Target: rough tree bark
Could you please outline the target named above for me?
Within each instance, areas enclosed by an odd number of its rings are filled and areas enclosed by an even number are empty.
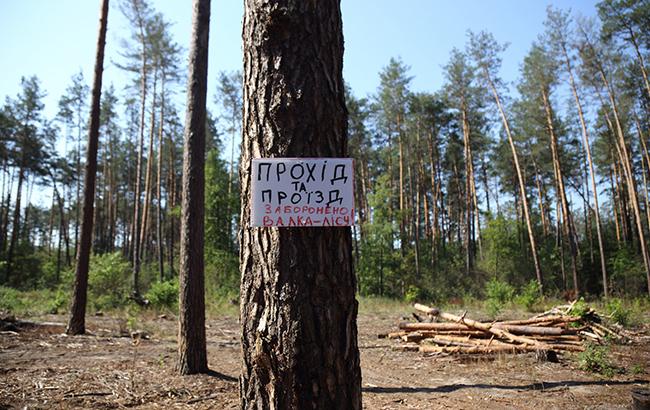
[[[347,155],[347,116],[342,75],[343,41],[340,0],[322,0],[317,2],[246,0],[244,16],[244,109],[241,184],[241,310],[243,365],[240,381],[240,408],[245,409],[361,409],[361,379],[356,320],[358,304],[355,298],[356,279],[352,267],[352,250],[350,229],[341,227],[308,228],[250,228],[251,159],[257,157],[343,157]]]
[[[97,48],[95,62],[88,141],[86,153],[81,230],[77,256],[74,289],[70,319],[66,331],[70,335],[76,335],[85,333],[85,316],[88,278],[89,260],[92,243],[93,221],[93,213],[95,190],[100,119],[100,104],[105,43],[106,39],[107,21],[109,5],[109,0],[102,0]]]
[[[180,258],[179,286],[180,300],[179,311],[178,370],[180,374],[206,373],[208,369],[207,362],[205,324],[204,261],[204,182],[207,78],[210,11],[210,0],[193,0],[192,32],[189,59],[189,67],[187,91],[187,107],[184,137]]]

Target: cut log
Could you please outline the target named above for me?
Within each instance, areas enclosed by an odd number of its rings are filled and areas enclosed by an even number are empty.
[[[509,347],[513,344],[493,339],[474,339],[449,336],[439,335],[434,337],[424,339],[424,341],[429,341],[443,345],[449,344],[458,345],[477,345],[489,347]],[[571,343],[557,342],[559,343],[549,344],[549,348],[554,350],[575,351],[582,351],[584,350],[583,346]],[[531,351],[535,351],[540,349],[532,347],[526,347]]]
[[[443,346],[423,344],[419,346],[419,351],[427,353],[459,353],[478,354],[501,353],[515,353],[536,352],[540,350],[545,350],[582,351],[585,349],[581,346],[567,345],[559,345],[549,346],[544,349],[538,349],[533,346],[517,344],[509,344],[506,343],[492,346],[483,346],[477,345],[469,347],[465,346]]]
[[[557,327],[526,326],[522,325],[504,325],[497,323],[493,325],[492,324],[492,328],[497,328],[502,329],[513,334],[520,335],[529,335],[552,336],[556,336],[568,334],[574,334],[577,332],[570,330]]]
[[[525,348],[521,345],[512,345],[496,347],[476,346],[467,347],[463,346],[448,346],[426,345],[419,345],[419,351],[425,353],[446,353],[481,354],[504,353],[520,353],[529,352],[530,350]]]
[[[496,327],[494,327],[490,324],[479,322],[474,320],[444,312],[439,312],[438,316],[446,320],[465,325],[471,328],[485,331],[494,334],[495,336],[509,340],[513,342],[534,346],[539,349],[547,349],[550,347],[544,343],[543,343],[533,339],[521,336],[514,335],[506,330]]]
[[[472,340],[466,340],[468,339],[463,340],[460,338],[462,340],[455,339],[443,338],[439,337],[427,338],[425,341],[434,344],[444,346],[454,346],[469,347],[482,346],[482,343],[476,343]],[[486,341],[483,339],[484,343]],[[475,341],[478,342],[478,340]]]
[[[401,336],[400,339],[405,342],[416,342],[416,343],[424,339],[425,337],[419,332],[411,332]]]
[[[401,331],[399,332],[391,332],[386,334],[382,334],[378,335],[378,338],[385,338],[394,339],[399,338],[407,334],[409,332]]]
[[[549,325],[559,323],[568,323],[580,321],[580,317],[575,316],[555,315],[549,315],[551,316],[540,317],[536,317],[528,319],[516,320],[501,321],[494,323],[501,325],[543,325]]]
[[[463,337],[440,335],[433,337],[427,338],[426,341],[430,341],[434,343],[444,345],[448,343],[460,343],[464,345],[496,346],[511,346],[512,344],[503,342],[493,339],[475,339]]]
[[[584,351],[584,339],[600,342],[609,337],[623,338],[620,334],[601,324],[598,315],[591,309],[588,315],[580,317],[568,315],[573,305],[557,307],[543,314],[528,319],[487,322],[478,321],[448,313],[420,304],[414,304],[415,309],[419,312],[425,313],[432,322],[436,316],[447,322],[416,323],[404,322],[399,324],[400,332],[390,333],[382,336],[402,339],[406,343],[395,348],[399,350],[417,350],[427,353],[440,353],[447,354],[460,353],[477,354],[535,352],[537,357],[546,361],[555,356],[557,351]]]
[[[600,330],[606,334],[608,334],[613,337],[617,339],[621,339],[623,337],[622,336],[609,328],[598,323],[590,323],[590,326],[595,329],[599,329]]]
[[[575,335],[568,335],[564,336],[531,336],[531,338],[551,344],[554,343],[579,344],[582,344],[582,340],[579,336]]]
[[[418,344],[412,343],[408,343],[410,344],[405,344],[391,347],[391,350],[396,351],[418,351],[420,347]]]
[[[427,314],[435,316],[438,315],[439,311],[437,308],[432,308],[418,303],[414,303],[414,308],[419,311]]]
[[[586,331],[580,331],[579,334],[585,337],[595,341],[600,342],[602,341],[602,338],[596,334]]]
[[[417,322],[419,323],[409,322],[403,322],[399,324],[399,328],[403,330],[410,331],[428,330],[447,331],[462,331],[473,330],[473,329],[463,324],[455,323],[425,323]]]
[[[499,323],[492,324],[472,321],[482,327],[468,326],[467,321],[472,320],[464,318],[465,323],[441,323],[403,322],[398,325],[400,329],[408,331],[471,331],[477,329],[484,332],[490,332],[486,329],[497,328],[518,335],[529,335],[554,336],[576,334],[575,330],[556,327],[527,326],[513,325],[503,325]]]
[[[421,330],[417,332],[425,336],[435,336],[439,335],[460,336],[466,337],[469,336],[476,338],[486,338],[493,337],[493,335],[489,333],[479,330],[460,330],[456,331],[450,330]]]

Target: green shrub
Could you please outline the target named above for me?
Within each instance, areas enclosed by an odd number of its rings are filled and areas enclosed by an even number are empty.
[[[539,302],[541,297],[541,293],[539,285],[536,280],[531,280],[528,284],[522,287],[519,294],[516,299],[516,303],[528,311],[531,311],[533,307]]]
[[[18,290],[8,287],[0,286],[0,311],[4,311],[8,312],[15,313],[23,308],[23,302],[21,299],[21,294]]]
[[[240,282],[239,263],[239,258],[237,254],[230,252],[219,250],[211,251],[206,254],[205,279],[206,294],[210,297],[215,298],[223,297],[227,295],[238,294]]]
[[[486,285],[487,307],[488,313],[494,317],[498,315],[505,306],[508,303],[512,301],[515,291],[513,287],[506,282],[498,280],[497,278],[492,278]]]
[[[608,269],[610,273],[609,278],[611,282],[612,290],[615,293],[620,292],[632,297],[643,295],[646,290],[646,283],[642,259],[636,250],[631,246],[622,246],[614,251],[612,255],[608,258],[608,264],[612,267]]]
[[[611,377],[615,374],[616,369],[610,362],[608,357],[609,353],[609,347],[605,345],[599,345],[588,343],[585,350],[578,355],[578,361],[580,369],[587,371],[601,374],[607,377]]]
[[[430,299],[430,294],[424,289],[416,285],[409,285],[405,294],[405,301],[410,304],[420,301],[421,302]]]
[[[52,298],[47,302],[48,308],[48,313],[55,314],[61,313],[66,310],[67,307],[70,300],[71,295],[67,292],[63,291],[62,289],[58,289],[54,294]]]
[[[178,303],[179,293],[178,280],[172,280],[171,281],[157,282],[153,283],[149,290],[145,295],[145,298],[148,299],[152,307],[157,308],[177,309]]]
[[[574,316],[583,317],[588,313],[590,309],[583,297],[580,297],[573,305],[571,309],[568,312],[568,314]]]
[[[624,306],[623,300],[616,298],[612,298],[607,301],[605,306],[605,310],[610,316],[613,321],[623,326],[628,326],[630,323],[631,314],[632,314],[631,310]]]
[[[124,260],[118,252],[100,255],[93,255],[91,258],[89,271],[88,302],[97,310],[113,309],[124,305],[128,299],[130,284],[129,277],[130,270],[128,261]]]

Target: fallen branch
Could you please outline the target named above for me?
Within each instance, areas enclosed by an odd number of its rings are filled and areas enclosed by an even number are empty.
[[[113,392],[87,392],[83,393],[68,393],[64,394],[63,398],[75,398],[79,397],[96,396],[108,396],[113,394]]]

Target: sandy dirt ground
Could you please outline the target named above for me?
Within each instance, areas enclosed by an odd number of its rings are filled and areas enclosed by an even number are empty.
[[[38,326],[0,334],[0,409],[68,409],[72,408],[109,409],[125,408],[222,409],[238,409],[239,327],[236,318],[210,319],[207,326],[209,364],[212,374],[180,377],[174,373],[176,321],[173,317],[151,317],[147,319],[139,319],[138,324],[146,337],[132,337],[126,330],[126,320],[112,317],[89,317],[87,327],[91,334],[77,337],[64,336],[62,326]],[[559,363],[537,362],[533,354],[486,356],[429,356],[416,352],[404,352],[391,349],[397,341],[377,338],[378,334],[394,330],[399,317],[391,314],[361,314],[358,321],[363,381],[363,404],[365,409],[529,409],[630,408],[632,388],[650,388],[650,329],[645,328],[631,344],[611,346],[611,360],[622,371],[610,379],[580,370],[572,354],[561,354]],[[29,319],[41,322],[65,323],[65,317],[53,315]]]

